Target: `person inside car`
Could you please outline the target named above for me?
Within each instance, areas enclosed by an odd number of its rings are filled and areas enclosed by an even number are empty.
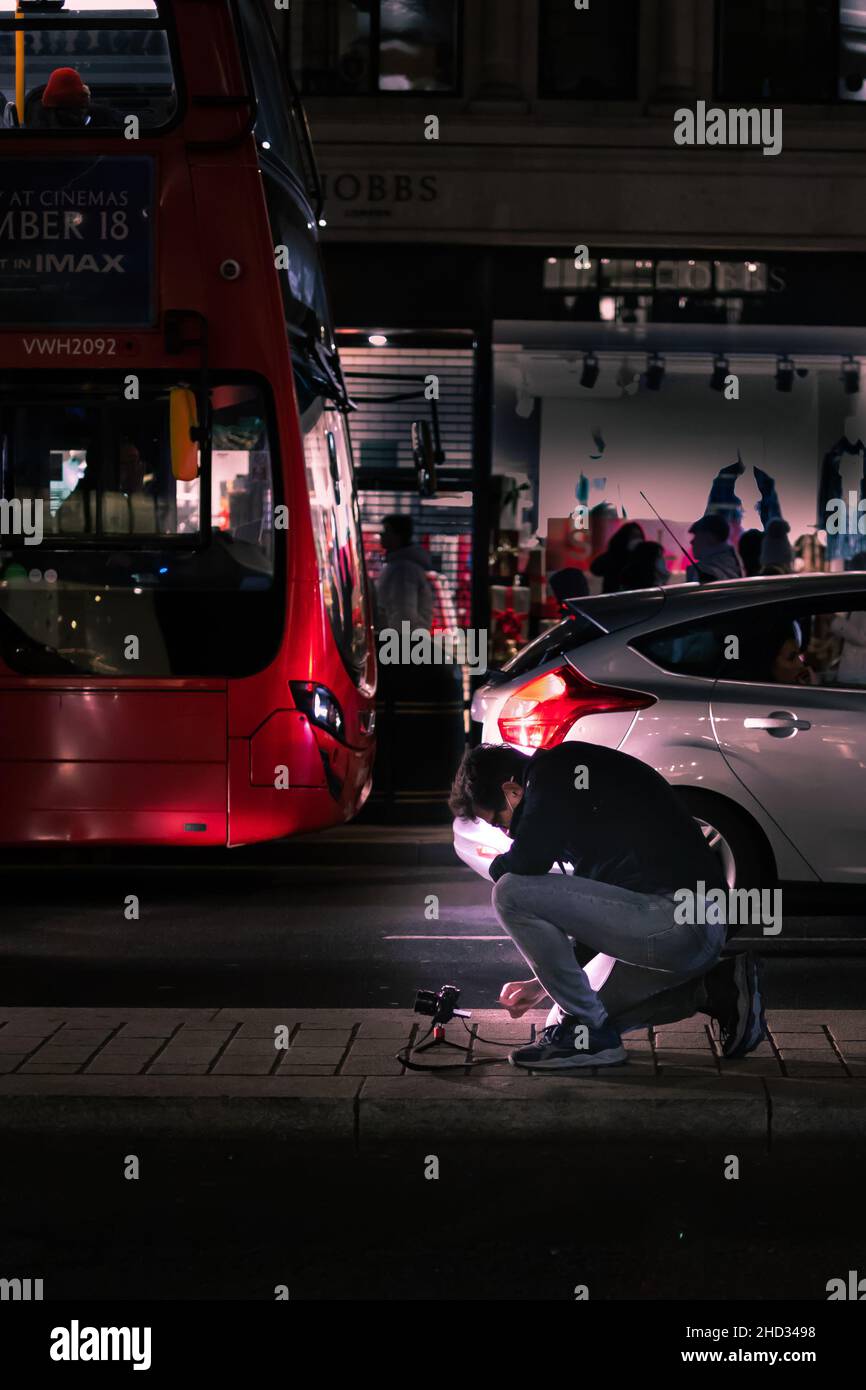
[[[756,683],[771,683],[813,685],[817,682],[816,672],[806,662],[800,625],[795,620],[781,620],[774,623],[759,624],[740,636],[740,677]]]
[[[506,831],[513,845],[490,864],[495,914],[533,971],[533,979],[505,985],[500,1000],[514,1017],[549,995],[555,1005],[537,1042],[510,1053],[512,1065],[541,1070],[565,1070],[619,1064],[627,1059],[622,1032],[687,1017],[702,1010],[718,1021],[725,1057],[743,1056],[759,1044],[765,1030],[756,961],[743,953],[719,962],[726,935],[724,922],[700,923],[710,912],[682,914],[674,907],[683,888],[699,896],[725,887],[720,865],[691,816],[661,775],[640,760],[599,745],[570,741],[528,756],[507,745],[482,745],[466,752],[453,784],[450,806],[455,817],[485,821]],[[598,993],[584,968],[596,953],[613,958],[613,969]],[[574,874],[550,872],[555,863],[572,865]]]

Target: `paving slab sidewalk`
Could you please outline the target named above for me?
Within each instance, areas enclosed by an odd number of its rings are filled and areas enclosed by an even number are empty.
[[[364,1149],[397,1142],[422,1142],[433,1134],[466,1142],[534,1140],[706,1143],[737,1141],[764,1149],[796,1142],[866,1143],[866,1011],[773,1011],[768,1016],[770,1036],[750,1058],[726,1063],[702,1018],[627,1035],[628,1062],[623,1066],[555,1077],[508,1067],[509,1048],[529,1039],[546,1018],[540,1011],[514,1023],[497,1010],[475,1010],[468,1033],[457,1019],[448,1026],[448,1039],[470,1047],[468,1055],[438,1048],[412,1058],[447,1069],[425,1074],[406,1069],[394,1054],[405,1044],[419,1042],[428,1023],[409,1010],[218,1008],[0,1008],[0,1133],[44,1131],[121,1132],[133,1128],[173,1134],[277,1134],[291,1139],[336,1142]]]

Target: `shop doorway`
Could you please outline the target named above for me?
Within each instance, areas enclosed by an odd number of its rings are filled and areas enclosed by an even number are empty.
[[[475,538],[474,475],[474,351],[471,333],[437,334],[434,339],[372,330],[364,334],[340,334],[341,358],[349,394],[356,408],[351,417],[354,463],[366,560],[375,598],[387,559],[380,538],[386,517],[396,515],[411,522],[411,544],[429,557],[426,575],[433,597],[431,635],[469,631],[473,626],[472,581]],[[443,823],[450,819],[447,804],[451,778],[463,749],[468,728],[470,673],[462,667],[386,668],[380,615],[379,759],[365,819],[408,823]],[[413,448],[413,424],[427,424],[435,457],[432,481],[419,487],[418,458]]]

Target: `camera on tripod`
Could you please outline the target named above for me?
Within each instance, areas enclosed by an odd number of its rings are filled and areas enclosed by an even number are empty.
[[[459,988],[451,984],[440,987],[439,991],[417,990],[414,1011],[432,1018],[434,1025],[443,1026],[454,1017],[471,1018],[471,1011],[455,1008],[461,992]]]

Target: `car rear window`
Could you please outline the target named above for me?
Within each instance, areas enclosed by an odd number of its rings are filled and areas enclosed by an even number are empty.
[[[543,633],[523,649],[502,668],[501,675],[509,678],[520,675],[565,652],[574,650],[607,634],[596,624],[580,614],[565,619]]]

